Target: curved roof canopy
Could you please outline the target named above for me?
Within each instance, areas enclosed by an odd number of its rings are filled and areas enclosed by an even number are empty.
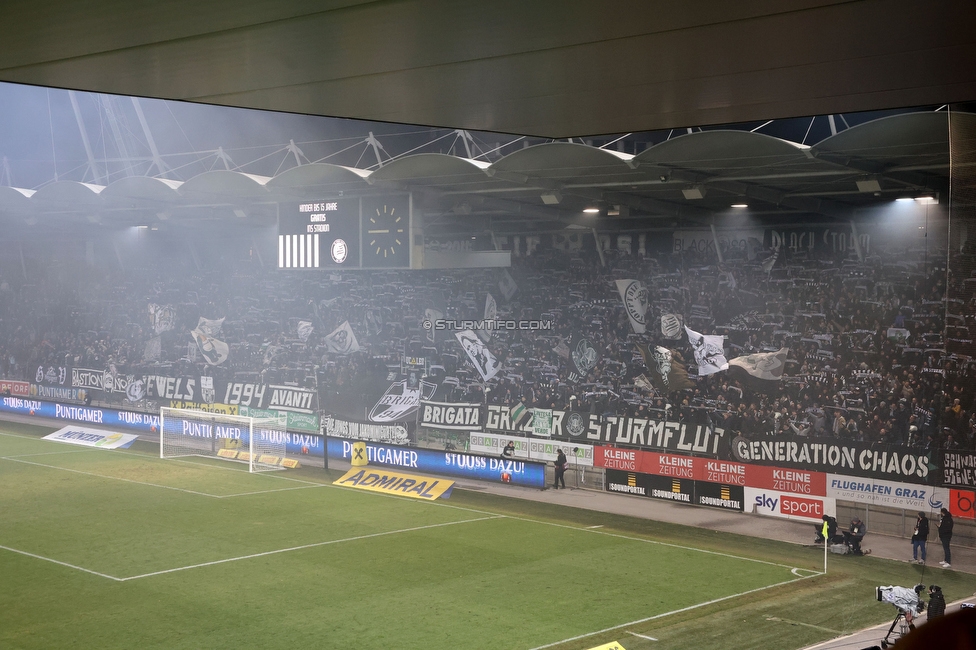
[[[204,172],[183,182],[130,176],[105,187],[68,181],[52,182],[35,191],[0,187],[0,211],[36,215],[42,224],[45,214],[77,214],[90,220],[92,214],[120,212],[186,219],[260,215],[263,224],[275,214],[266,207],[277,202],[413,191],[416,204],[428,218],[427,231],[480,232],[489,229],[497,233],[560,229],[569,225],[632,230],[655,225],[657,219],[701,221],[723,215],[733,203],[748,202],[753,215],[816,215],[848,219],[856,209],[903,196],[942,192],[948,183],[948,122],[945,113],[927,112],[887,117],[850,128],[811,147],[753,132],[725,130],[698,132],[671,138],[633,156],[577,143],[555,142],[521,149],[491,164],[444,154],[410,154],[370,171],[322,163],[298,165],[270,177],[221,170]],[[583,208],[599,209],[602,215],[583,219]],[[963,114],[958,119],[976,123],[976,116]]]

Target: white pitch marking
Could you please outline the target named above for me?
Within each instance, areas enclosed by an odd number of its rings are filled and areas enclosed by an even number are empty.
[[[750,594],[799,581],[807,578],[794,579],[746,591],[715,599],[668,612],[610,627],[554,642],[533,648],[532,650],[541,650],[604,633],[676,614],[681,613]]]
[[[84,572],[115,581],[120,582],[124,580],[113,576],[88,569],[50,558],[20,550],[5,546],[0,545],[0,549],[3,549],[15,553],[67,567]]]
[[[361,540],[428,529],[495,519],[499,517],[484,517],[480,518],[435,524],[357,536],[336,540],[332,540],[253,554],[170,569],[118,579],[120,581],[127,581],[203,567],[283,553],[341,543]]]
[[[317,487],[326,487],[322,484],[311,484],[296,487],[292,487],[272,489],[248,492],[218,496],[217,498],[230,498],[235,497],[256,495],[279,492],[300,490],[316,488]]]
[[[214,498],[221,498],[216,495],[175,487],[139,481],[78,470],[39,463],[8,457],[0,457],[0,460],[4,460],[69,472],[111,480],[116,480],[129,483],[172,490],[192,494]]]
[[[658,641],[658,639],[653,637],[648,636],[636,633],[631,631],[627,631],[627,633],[640,638],[653,641]]]
[[[591,530],[594,529],[603,528],[603,525],[596,525],[592,526],[589,526],[586,528]]]
[[[507,518],[550,526],[586,532],[618,538],[684,550],[688,550],[713,555],[790,569],[792,571],[795,567],[788,565],[725,553],[653,540],[588,528],[555,523],[508,515],[501,515]],[[821,572],[817,572],[812,575],[821,575]]]

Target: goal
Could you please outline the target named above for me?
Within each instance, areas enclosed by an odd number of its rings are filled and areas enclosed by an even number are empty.
[[[196,456],[236,461],[248,464],[249,472],[262,472],[282,469],[286,454],[286,429],[278,419],[246,417],[186,409],[162,407],[160,411],[160,458],[170,458]]]

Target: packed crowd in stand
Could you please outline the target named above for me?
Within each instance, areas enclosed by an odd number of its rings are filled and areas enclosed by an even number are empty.
[[[120,374],[207,375],[266,383],[292,383],[327,393],[364,375],[399,368],[403,356],[423,357],[440,387],[436,399],[559,409],[705,423],[753,435],[791,434],[927,447],[973,449],[976,439],[973,381],[972,291],[966,277],[946,271],[946,255],[905,249],[870,255],[860,262],[852,251],[836,256],[784,249],[727,255],[723,261],[687,253],[638,256],[611,250],[568,251],[542,248],[527,256],[515,256],[509,273],[518,291],[507,300],[499,285],[501,270],[330,272],[285,273],[263,266],[251,256],[238,254],[202,263],[108,271],[65,259],[34,260],[24,282],[7,264],[0,279],[0,373],[4,378],[34,381],[38,367],[115,368]],[[679,339],[664,338],[660,317],[675,313],[696,333],[724,335],[726,357],[790,348],[784,379],[762,389],[722,372],[699,378],[683,327]],[[422,327],[426,309],[436,309],[448,319],[481,319],[488,292],[498,301],[498,318],[551,321],[552,329],[495,331],[486,343],[503,368],[485,387],[450,331],[431,332]],[[637,344],[661,345],[681,353],[695,387],[666,395],[634,383],[645,370]],[[225,319],[217,337],[230,345],[229,359],[218,367],[206,364],[189,334],[200,318]],[[613,282],[619,279],[639,279],[648,290],[647,334],[634,333]],[[566,346],[577,335],[593,341],[600,359],[589,375],[572,382]],[[342,356],[329,351],[326,336],[348,320],[360,349]],[[172,329],[162,330],[150,319],[149,304],[171,307]],[[949,259],[950,270],[969,263],[968,255]],[[310,336],[298,333],[301,321],[313,324]]]

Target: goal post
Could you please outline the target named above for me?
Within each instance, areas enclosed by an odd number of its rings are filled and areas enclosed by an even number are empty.
[[[247,464],[251,473],[284,469],[282,463],[285,459],[287,434],[283,425],[277,418],[259,418],[208,412],[197,410],[160,407],[160,459],[196,456],[241,462]]]

